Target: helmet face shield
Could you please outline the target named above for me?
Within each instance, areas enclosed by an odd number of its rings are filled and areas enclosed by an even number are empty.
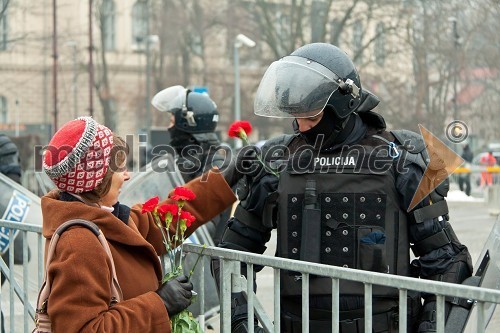
[[[174,121],[171,125],[179,130],[190,134],[201,133],[207,133],[214,132],[218,122],[219,116],[216,103],[206,93],[193,92],[179,85],[177,85],[165,89],[157,93],[153,98],[151,102],[154,107],[160,111],[171,113],[174,117]]]
[[[254,105],[254,113],[259,116],[285,118],[308,118],[313,117],[322,112],[332,94],[338,89],[339,85],[337,81],[339,77],[324,66],[305,58],[294,56],[287,56],[280,60],[273,62],[264,75],[261,81],[256,94]]]
[[[152,99],[151,104],[157,109],[162,112],[170,112],[174,113],[177,111],[182,109],[186,102],[186,89],[180,85],[176,85],[165,89],[157,93]]]

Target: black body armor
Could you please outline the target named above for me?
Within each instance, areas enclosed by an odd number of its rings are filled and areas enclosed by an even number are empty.
[[[361,143],[334,153],[301,154],[301,160],[294,160],[281,175],[278,190],[279,195],[278,246],[278,255],[287,258],[406,276],[409,276],[409,245],[406,215],[400,203],[400,197],[395,187],[393,159],[387,154],[387,146],[375,147],[365,145]],[[283,297],[301,295],[301,283],[293,272],[282,272]],[[310,283],[310,295],[320,295],[331,294],[331,283],[320,277],[314,277]],[[363,296],[363,289],[360,284],[348,281],[341,281],[340,289],[342,294]],[[397,290],[375,286],[373,292],[374,297],[398,297]]]
[[[364,112],[359,115],[366,127],[361,140],[355,140],[331,150],[319,151],[307,146],[300,136],[283,136],[268,140],[262,149],[262,155],[266,164],[280,172],[279,180],[269,176],[253,179],[228,225],[220,246],[263,254],[272,229],[276,228],[278,232],[277,256],[286,258],[397,275],[460,283],[471,274],[472,268],[467,248],[459,242],[448,222],[448,211],[445,199],[449,182],[444,182],[411,212],[406,211],[429,161],[421,135],[408,131],[385,131],[384,119],[373,112]],[[292,271],[281,271],[281,312],[283,332],[300,332],[302,304],[301,275]],[[340,332],[363,332],[364,289],[362,283],[340,280]],[[331,279],[310,275],[310,330],[331,331]],[[380,326],[376,331],[393,333],[398,331],[398,289],[373,285],[373,320]],[[416,332],[418,326],[433,322],[425,313],[432,313],[434,299],[428,295],[421,295],[417,292],[408,292],[407,332]],[[246,318],[246,302],[240,302],[233,309],[232,320]],[[444,265],[440,258],[443,250],[451,256]],[[422,297],[429,308],[421,315]],[[410,265],[410,248],[418,258]],[[435,238],[443,234],[450,236]]]

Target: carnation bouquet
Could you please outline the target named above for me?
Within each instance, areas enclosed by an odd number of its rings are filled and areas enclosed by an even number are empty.
[[[161,232],[171,269],[162,279],[162,283],[169,281],[183,274],[182,259],[182,245],[185,240],[185,232],[195,220],[195,217],[190,213],[182,209],[186,202],[195,199],[195,194],[190,190],[184,187],[176,187],[170,197],[175,203],[159,205],[159,200],[158,196],[152,198],[146,201],[142,207],[142,213],[150,212],[154,216],[155,223]],[[203,331],[199,324],[188,309],[184,309],[183,311],[171,317],[172,333],[202,333]],[[188,279],[190,279],[199,260],[201,255],[199,255],[197,260],[189,272]],[[172,233],[170,229],[173,221],[175,221],[175,233]]]

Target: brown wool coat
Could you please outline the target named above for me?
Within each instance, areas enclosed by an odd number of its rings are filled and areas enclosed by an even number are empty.
[[[90,332],[108,332],[167,333],[171,332],[169,317],[162,300],[154,291],[158,288],[162,273],[158,255],[165,252],[160,231],[155,225],[151,214],[141,214],[141,204],[133,206],[127,225],[110,213],[98,207],[89,206],[80,202],[66,202],[58,200],[59,195],[56,190],[42,198],[43,225],[43,235],[47,239],[45,253],[47,255],[47,245],[56,228],[67,220],[78,218],[90,220],[97,224],[108,241],[116,267],[117,276],[125,300],[110,308],[108,306],[111,297],[110,284],[111,275],[110,262],[96,236],[87,229],[80,227],[71,228],[63,234],[58,243],[54,257],[48,272],[52,287],[48,302],[48,312],[51,319],[53,331],[57,333]],[[204,183],[196,179],[185,185],[197,195],[197,199],[187,203],[184,209],[190,212],[196,217],[196,221],[185,233],[190,234],[198,227],[222,211],[237,199],[221,175],[212,173]]]

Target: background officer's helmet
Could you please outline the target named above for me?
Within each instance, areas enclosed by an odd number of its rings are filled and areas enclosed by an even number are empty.
[[[8,175],[16,175],[21,176],[21,171],[20,162],[19,151],[15,143],[7,136],[3,134],[0,134],[0,173]]]
[[[174,86],[165,89],[156,94],[152,100],[152,104],[160,111],[169,112],[173,114],[175,119],[175,128],[179,130],[190,134],[207,133],[214,132],[218,122],[219,116],[215,102],[205,93],[201,93],[193,92],[180,86]]]
[[[211,100],[207,94],[188,91],[186,91],[187,96],[186,101],[185,108],[176,109],[169,111],[174,113],[175,119],[175,127],[180,130],[191,134],[211,132],[215,131],[219,118],[219,116],[215,102]]]

